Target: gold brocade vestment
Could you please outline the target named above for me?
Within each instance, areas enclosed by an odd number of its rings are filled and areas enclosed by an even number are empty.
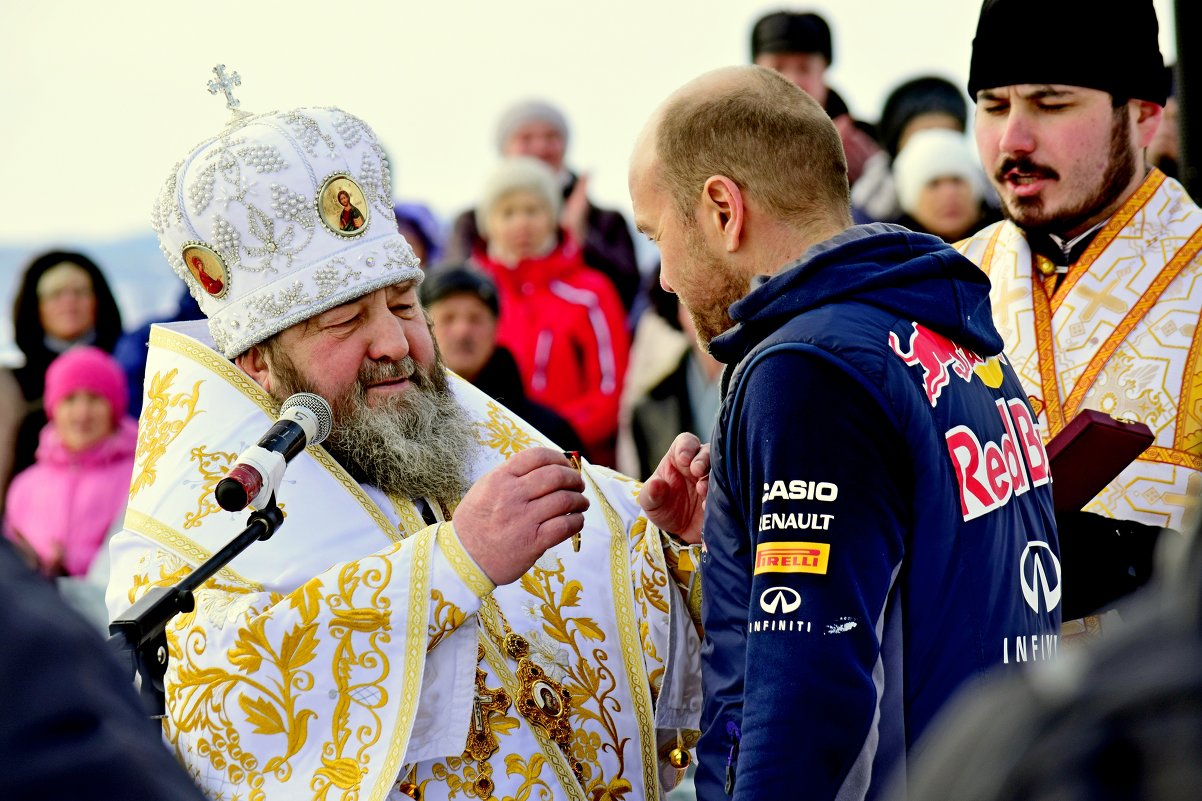
[[[309,448],[291,462],[278,497],[286,522],[270,540],[253,544],[196,593],[196,609],[170,623],[165,737],[208,795],[224,799],[383,799],[397,796],[397,779],[414,775],[425,799],[473,798],[476,763],[461,759],[473,713],[478,647],[484,646],[485,683],[516,695],[515,666],[478,624],[490,595],[513,629],[530,643],[532,660],[572,694],[572,756],[584,765],[584,788],[575,780],[562,751],[513,710],[490,717],[500,748],[490,759],[495,798],[654,799],[676,773],[666,762],[680,729],[695,730],[700,712],[697,634],[666,568],[660,531],[639,514],[636,483],[606,469],[584,465],[590,503],[580,554],[566,542],[548,551],[518,582],[495,589],[467,554],[449,522],[426,525],[416,505],[359,485],[320,448]],[[275,407],[257,385],[211,347],[203,322],[154,327],[126,529],[112,541],[109,612],[120,613],[151,586],[175,583],[242,530],[246,515],[225,513],[213,501],[213,487],[237,457],[269,427]],[[470,385],[452,376],[452,390],[475,424],[480,447],[469,459],[472,480],[524,448],[547,443],[538,433]]]
[[[1045,278],[1020,229],[1009,222],[997,223],[956,246],[990,276],[992,313],[1012,363],[1030,397],[1045,441],[1060,431],[1083,408],[1146,423],[1155,435],[1154,444],[1084,508],[1107,516],[1184,530],[1202,489],[1202,256],[1202,213],[1177,182],[1154,169],[1136,192],[1105,224],[1056,289],[1053,276]]]

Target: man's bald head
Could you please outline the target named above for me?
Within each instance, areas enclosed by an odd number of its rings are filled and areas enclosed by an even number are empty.
[[[802,230],[850,225],[850,203],[846,160],[836,128],[816,101],[778,73],[757,66],[737,66],[711,71],[680,87],[656,110],[640,136],[633,166],[651,167],[681,216],[691,218],[707,178],[720,174],[736,182],[752,203],[788,224]]]

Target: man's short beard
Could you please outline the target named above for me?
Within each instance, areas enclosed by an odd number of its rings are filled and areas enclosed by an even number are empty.
[[[682,287],[676,288],[681,301],[692,319],[698,340],[704,350],[708,351],[712,340],[732,328],[735,324],[730,314],[730,306],[750,292],[750,283],[746,278],[735,273],[730,266],[707,250],[696,222],[687,217],[682,220],[686,258],[689,262],[691,275],[704,276],[710,282],[701,290],[705,295],[703,303],[692,297],[693,293],[687,280]]]
[[[1042,198],[1017,199],[1018,208],[1012,208],[1005,202],[1001,203],[1004,216],[1027,232],[1064,235],[1079,228],[1102,212],[1116,201],[1131,182],[1137,170],[1137,159],[1132,147],[1127,108],[1125,104],[1114,109],[1109,158],[1097,192],[1082,198],[1075,206],[1051,212],[1044,210]],[[1027,160],[1006,160],[998,170],[994,180],[1000,183],[1004,174],[1016,166],[1023,171],[1031,171],[1038,167]]]
[[[333,412],[333,430],[324,445],[333,457],[360,483],[369,484],[396,498],[428,498],[447,506],[458,503],[470,485],[467,475],[468,458],[478,445],[473,426],[452,394],[440,359],[429,371],[408,356],[399,361],[364,365],[355,383],[338,398],[329,398]],[[299,391],[315,391],[309,381],[279,347],[267,346],[268,362],[276,384],[275,398],[280,401]],[[371,382],[408,376],[411,386],[406,392],[386,398],[375,408],[367,406],[367,387]]]

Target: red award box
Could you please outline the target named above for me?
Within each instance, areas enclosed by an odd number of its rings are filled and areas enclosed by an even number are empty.
[[[1087,409],[1082,411],[1046,445],[1052,473],[1054,505],[1057,511],[1078,511],[1099,493],[1126,467],[1153,443],[1154,436],[1148,426],[1141,422],[1118,420],[1102,412]]]

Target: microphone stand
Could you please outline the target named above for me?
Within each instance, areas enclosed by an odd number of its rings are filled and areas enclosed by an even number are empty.
[[[123,663],[129,665],[142,698],[147,704],[153,718],[165,718],[165,701],[163,681],[168,662],[166,625],[176,614],[191,612],[196,607],[193,592],[252,543],[269,539],[284,521],[273,494],[263,510],[253,511],[244,530],[220,550],[173,586],[152,588],[127,610],[111,622],[109,643],[118,653]]]

